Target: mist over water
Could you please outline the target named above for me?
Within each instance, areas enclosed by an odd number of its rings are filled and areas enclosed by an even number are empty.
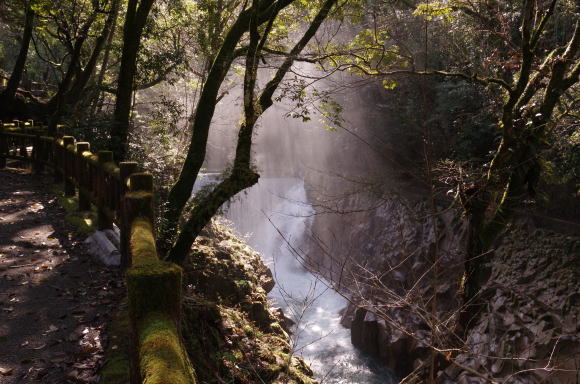
[[[253,137],[252,161],[263,177],[298,177],[307,180],[307,190],[313,186],[308,176],[333,173],[342,175],[363,173],[367,176],[384,172],[384,160],[383,155],[386,136],[381,135],[384,131],[385,117],[379,106],[381,100],[376,86],[368,86],[358,89],[352,89],[346,86],[342,90],[338,84],[346,84],[353,80],[351,76],[338,73],[321,80],[305,90],[312,93],[315,86],[318,92],[328,89],[340,88],[331,97],[343,107],[341,116],[344,120],[343,124],[334,131],[327,130],[321,121],[324,120],[314,104],[303,107],[309,110],[308,119],[288,117],[294,112],[300,111],[293,102],[286,99],[276,102],[258,119]],[[238,132],[243,109],[241,90],[235,87],[218,103],[209,134],[208,149],[204,166],[208,172],[219,172],[230,165],[234,156]],[[297,76],[303,75],[311,77],[322,76],[312,64],[300,63],[293,68]],[[264,71],[260,71],[262,82],[267,78]]]

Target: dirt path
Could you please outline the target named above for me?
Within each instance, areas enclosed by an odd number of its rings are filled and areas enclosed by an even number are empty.
[[[49,192],[50,178],[27,174],[23,171],[9,170],[0,170],[0,384],[49,383],[93,383],[98,381],[98,370],[104,361],[103,349],[107,341],[105,333],[111,312],[118,306],[124,289],[121,275],[118,271],[106,269],[92,260],[85,252],[82,238],[78,238],[70,224],[64,220],[64,211]]]

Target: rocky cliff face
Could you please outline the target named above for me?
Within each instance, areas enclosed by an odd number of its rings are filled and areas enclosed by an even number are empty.
[[[580,364],[580,289],[578,285],[580,265],[580,239],[534,229],[530,224],[510,228],[495,251],[490,265],[491,275],[482,292],[487,304],[465,338],[453,336],[461,302],[462,252],[464,241],[464,225],[456,213],[448,210],[433,220],[424,204],[411,204],[400,199],[385,200],[374,209],[356,212],[354,197],[345,207],[355,213],[344,215],[347,224],[337,225],[335,217],[316,216],[314,227],[315,236],[323,245],[339,243],[332,249],[328,245],[312,263],[324,274],[331,277],[338,288],[350,296],[352,303],[343,313],[343,324],[351,328],[353,344],[365,351],[379,357],[401,377],[425,368],[430,360],[432,344],[444,349],[452,346],[454,350],[439,357],[440,381],[446,383],[486,383],[477,374],[499,382],[522,383],[574,383]],[[348,243],[348,252],[339,252]],[[452,365],[448,359],[452,359],[459,365]]]
[[[490,265],[491,275],[482,292],[488,303],[467,336],[466,345],[471,347],[471,353],[461,353],[456,357],[456,361],[501,382],[528,384],[542,383],[565,384],[577,382],[580,374],[580,254],[580,238],[531,228],[525,224],[510,229],[494,253],[494,258]],[[457,367],[451,367],[445,371],[446,383],[486,383],[483,379],[474,376]]]
[[[425,344],[431,342],[431,326],[445,317],[448,321],[440,324],[441,332],[449,332],[454,313],[460,302],[459,285],[463,271],[462,266],[464,235],[464,224],[452,210],[433,216],[425,203],[412,203],[399,197],[377,200],[374,209],[357,210],[361,197],[352,197],[342,204],[343,209],[352,213],[337,216],[325,215],[316,217],[313,231],[320,244],[336,244],[333,250],[325,250],[320,257],[316,250],[321,248],[314,247],[312,264],[335,283],[336,287],[349,295],[352,302],[343,314],[343,325],[351,328],[352,343],[364,351],[379,357],[399,376],[404,376],[411,372],[417,364],[428,356],[429,350]],[[340,244],[350,252],[340,252],[335,240],[340,238]],[[335,220],[344,220],[341,225]],[[437,295],[435,302],[433,296],[436,291]]]

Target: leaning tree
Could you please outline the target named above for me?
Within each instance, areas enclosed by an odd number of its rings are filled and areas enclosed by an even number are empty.
[[[257,183],[259,175],[252,165],[251,156],[254,128],[260,117],[274,102],[274,96],[285,76],[338,2],[337,0],[316,1],[306,5],[292,0],[271,1],[255,0],[248,4],[240,4],[236,16],[224,36],[206,76],[191,123],[191,139],[185,160],[178,178],[170,189],[166,210],[161,222],[160,246],[167,250],[167,259],[183,264],[196,237],[224,203],[241,191]],[[191,197],[192,190],[205,158],[211,121],[221,96],[220,90],[234,63],[238,58],[244,58],[243,103],[243,118],[239,129],[234,161],[230,170],[221,182],[189,211],[185,212],[186,206]],[[273,51],[269,45],[275,38],[275,30],[289,18],[284,12],[294,12],[295,20],[310,20],[301,26],[302,31],[296,41],[287,51],[276,49],[274,57],[268,58],[275,68],[274,74],[261,89],[258,85],[260,61]],[[180,220],[186,212],[188,217],[180,227]]]

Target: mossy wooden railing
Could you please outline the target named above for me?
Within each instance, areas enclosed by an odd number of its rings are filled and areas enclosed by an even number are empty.
[[[182,269],[175,264],[159,260],[156,249],[153,222],[153,181],[151,175],[137,173],[129,177],[129,191],[125,196],[126,219],[130,226],[130,253],[132,265],[127,274],[127,280],[129,296],[129,311],[133,329],[136,333],[135,342],[139,357],[139,366],[133,368],[133,376],[140,376],[142,383],[166,383],[183,384],[195,382],[193,369],[187,353],[182,345],[179,329],[181,310]]]
[[[65,196],[75,196],[78,189],[79,210],[88,210],[93,203],[98,209],[98,229],[110,229],[115,223],[120,230],[121,242],[122,266],[128,270],[126,274],[133,342],[131,376],[131,383],[162,384],[182,384],[195,383],[195,375],[186,351],[182,344],[180,332],[182,271],[179,266],[159,259],[155,243],[152,175],[144,173],[137,173],[138,164],[134,162],[123,162],[118,165],[114,162],[111,151],[99,151],[96,155],[90,151],[90,144],[86,142],[77,142],[70,136],[55,138],[43,135],[42,129],[25,129],[21,127],[0,125],[0,168],[5,168],[7,159],[19,160],[31,164],[34,172],[42,172],[47,166],[51,168],[56,181],[64,183]]]

